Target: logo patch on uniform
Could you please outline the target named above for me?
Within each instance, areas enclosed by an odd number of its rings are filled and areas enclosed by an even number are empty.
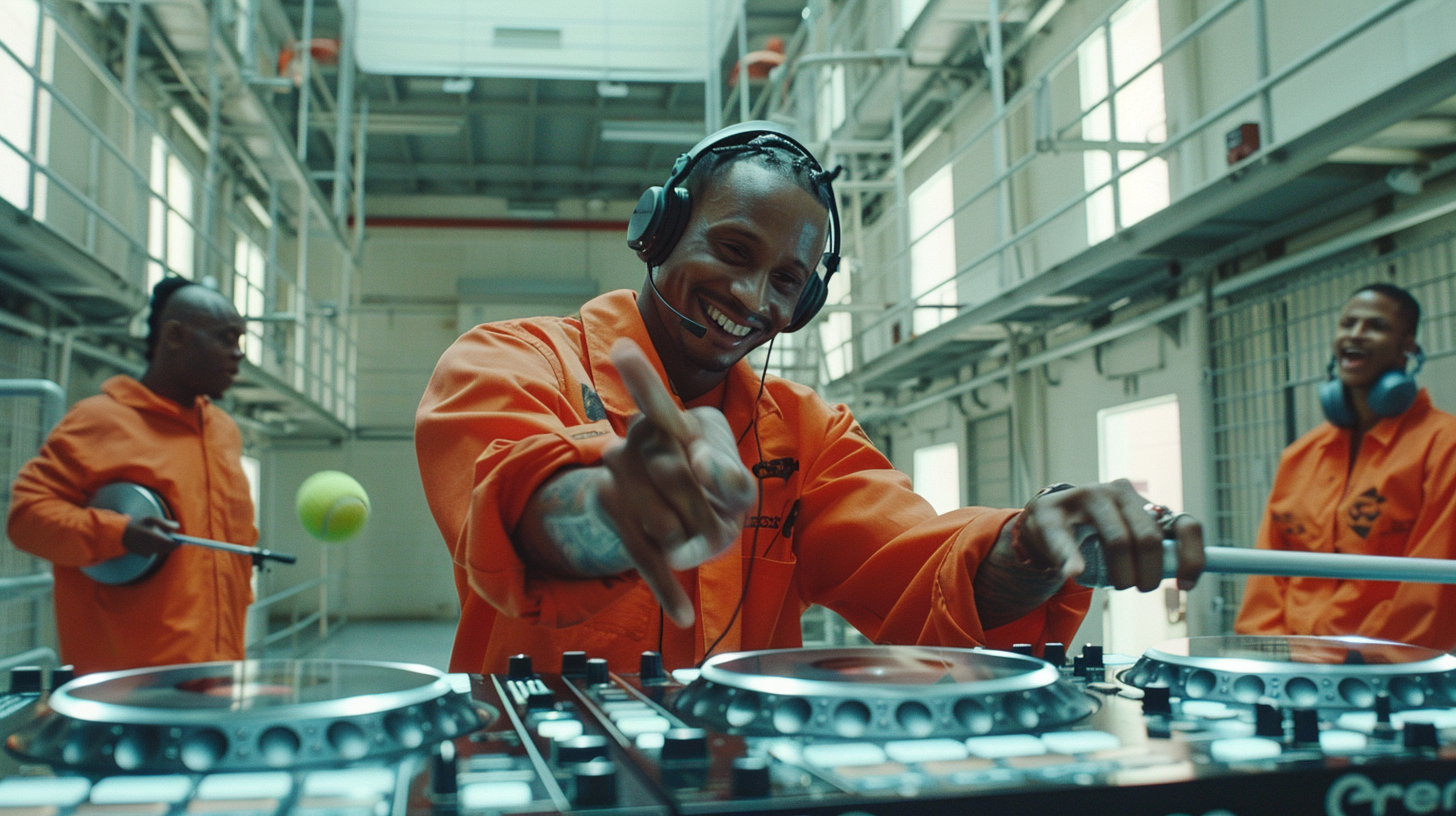
[[[1387,500],[1375,488],[1371,488],[1359,494],[1355,499],[1347,512],[1349,517],[1350,529],[1363,539],[1368,536],[1382,512],[1382,504]]]
[[[585,417],[590,421],[599,421],[607,418],[603,403],[595,391],[583,383],[581,387]]]

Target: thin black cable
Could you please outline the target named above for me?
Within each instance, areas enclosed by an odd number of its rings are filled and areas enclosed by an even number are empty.
[[[757,558],[758,542],[764,497],[761,482],[768,476],[758,476],[758,501],[754,521],[755,525],[750,550],[750,560],[740,590],[740,595],[728,623],[716,639],[705,651],[703,658],[696,664],[700,668],[726,636],[736,622],[745,601],[747,588],[751,580],[754,566]],[[749,424],[737,439],[739,444],[751,428],[754,432],[755,444],[759,461],[763,459],[761,440],[757,427],[758,410],[765,386],[768,366],[775,337],[770,339],[767,349],[759,389],[753,405],[752,417]],[[769,542],[770,547],[780,534],[781,528]]]

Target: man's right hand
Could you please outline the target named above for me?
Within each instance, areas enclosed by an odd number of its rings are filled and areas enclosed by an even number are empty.
[[[164,556],[169,554],[179,545],[168,533],[179,531],[180,526],[177,522],[162,518],[152,517],[130,518],[123,533],[122,544],[131,553],[143,556],[159,555]]]
[[[679,410],[644,353],[631,340],[619,340],[611,349],[611,359],[641,412],[629,427],[626,437],[607,449],[602,457],[607,474],[597,485],[599,503],[620,536],[625,553],[675,624],[686,627],[695,619],[692,604],[674,575],[674,570],[694,567],[721,553],[737,539],[756,494],[752,475],[739,458],[735,439],[722,413],[713,409]]]

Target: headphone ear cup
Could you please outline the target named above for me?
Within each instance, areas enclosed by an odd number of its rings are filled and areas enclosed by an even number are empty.
[[[652,186],[641,195],[630,218],[627,231],[627,245],[637,253],[639,259],[650,263],[649,259],[653,254],[658,234],[661,228],[663,205],[663,188],[659,186]]]
[[[1319,385],[1318,390],[1319,403],[1326,418],[1336,427],[1347,428],[1354,427],[1356,423],[1356,417],[1346,395],[1343,383],[1337,378],[1332,378]]]
[[[827,298],[827,285],[819,275],[813,274],[806,283],[795,308],[793,319],[785,331],[790,332],[798,331],[810,322],[822,308]]]
[[[688,192],[677,187],[660,195],[660,216],[650,253],[644,259],[648,265],[655,268],[665,262],[683,233],[690,214],[690,205]]]
[[[1415,379],[1402,370],[1392,370],[1383,374],[1370,391],[1367,401],[1372,411],[1377,415],[1383,417],[1396,416],[1408,409],[1414,402],[1418,389]]]

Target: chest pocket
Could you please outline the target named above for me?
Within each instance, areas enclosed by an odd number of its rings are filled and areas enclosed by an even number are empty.
[[[784,458],[759,463],[752,468],[757,482],[759,497],[745,523],[746,549],[751,556],[786,562],[793,561],[793,537],[798,526],[800,481],[796,460]]]
[[[1342,503],[1337,522],[1364,545],[1359,551],[1371,554],[1404,555],[1418,509],[1412,502],[1402,500],[1400,491],[1371,487],[1355,494]]]

